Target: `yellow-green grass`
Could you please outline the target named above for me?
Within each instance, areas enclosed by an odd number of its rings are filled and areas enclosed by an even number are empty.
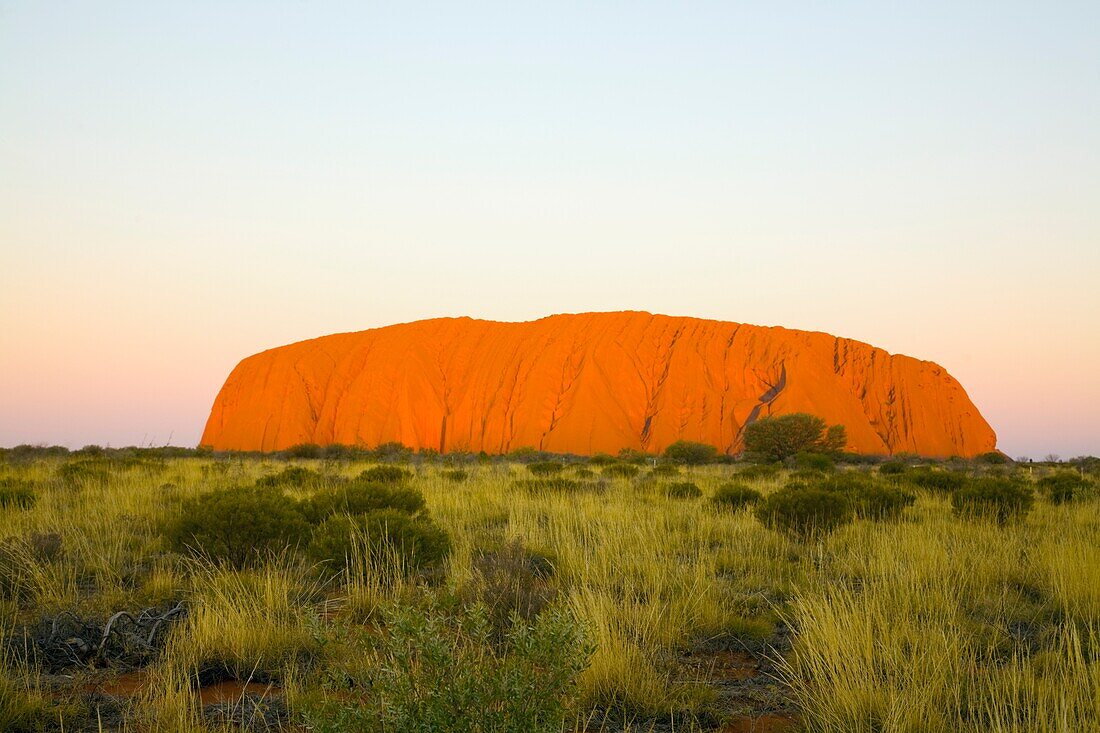
[[[0,595],[0,634],[44,614],[70,609],[91,617],[186,598],[191,612],[171,633],[165,653],[151,669],[147,688],[136,704],[135,724],[159,730],[199,730],[193,676],[202,665],[215,660],[240,679],[258,673],[283,679],[291,705],[314,694],[333,670],[372,663],[326,641],[326,628],[334,623],[372,629],[378,608],[395,600],[459,592],[471,579],[477,552],[515,539],[553,559],[558,601],[577,616],[595,647],[580,680],[579,719],[593,709],[614,708],[643,721],[675,710],[706,710],[713,699],[713,685],[684,673],[677,655],[710,638],[766,635],[780,620],[794,629],[793,649],[778,661],[779,676],[808,731],[1088,731],[1100,722],[1100,504],[1094,499],[1056,507],[1040,500],[1027,519],[1003,526],[955,517],[946,498],[925,494],[895,522],[858,521],[822,538],[802,542],[763,527],[748,509],[734,512],[711,507],[706,498],[737,469],[725,465],[690,469],[674,480],[693,480],[703,491],[703,500],[671,499],[645,478],[604,480],[592,491],[529,491],[514,482],[530,476],[520,464],[473,465],[465,483],[449,482],[438,465],[422,464],[410,484],[424,493],[429,512],[454,541],[440,586],[380,582],[384,570],[364,566],[344,576],[309,566],[291,552],[252,570],[233,570],[169,553],[159,529],[180,511],[181,500],[223,486],[246,485],[287,465],[275,460],[183,458],[108,468],[106,478],[58,479],[62,458],[0,466],[0,474],[33,480],[39,500],[31,508],[0,507],[0,572],[17,592]],[[369,466],[364,462],[298,461],[319,472],[351,477]],[[62,537],[62,551],[50,559],[36,555],[27,538],[52,531]],[[12,668],[7,674],[37,701],[35,671]],[[781,477],[748,482],[767,495],[783,484]],[[353,568],[371,561],[353,557]],[[309,489],[292,489],[302,499]]]

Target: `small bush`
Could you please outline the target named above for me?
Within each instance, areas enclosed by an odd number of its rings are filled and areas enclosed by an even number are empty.
[[[1093,488],[1093,484],[1075,472],[1060,472],[1052,475],[1043,477],[1037,483],[1039,489],[1053,504],[1060,504],[1069,502],[1079,498]]]
[[[681,440],[673,443],[667,447],[663,453],[663,457],[670,462],[685,465],[702,465],[716,461],[718,450],[714,446],[702,443]]]
[[[308,726],[319,733],[336,733],[346,731],[391,731],[455,733],[477,731],[549,733],[560,731],[576,703],[576,678],[587,665],[591,649],[580,626],[570,615],[559,611],[544,612],[532,625],[519,620],[500,641],[495,639],[493,628],[482,605],[473,605],[456,616],[432,609],[402,608],[391,610],[384,621],[387,632],[379,641],[379,663],[368,667],[365,678],[350,680],[356,688],[371,690],[364,702],[357,702],[358,695],[335,698],[306,713]]]
[[[744,466],[738,469],[736,473],[737,478],[747,481],[764,480],[772,480],[779,476],[782,470],[780,464],[768,463],[762,464],[753,464]]]
[[[676,465],[669,463],[662,463],[652,468],[651,475],[655,477],[670,477],[680,475],[680,469]]]
[[[596,466],[607,466],[618,462],[616,458],[606,453],[599,453],[592,455],[589,459],[589,464]]]
[[[65,483],[71,486],[82,484],[104,484],[108,479],[107,467],[101,462],[89,460],[64,463],[57,471],[57,477]]]
[[[998,451],[991,451],[978,455],[973,460],[977,463],[987,465],[1005,465],[1010,463],[1010,459],[1004,454]]]
[[[762,500],[763,496],[760,492],[743,484],[735,483],[726,483],[719,487],[711,499],[711,503],[718,507],[736,511],[748,506],[756,504]]]
[[[858,490],[853,497],[856,515],[862,518],[876,520],[894,519],[900,516],[904,510],[915,502],[915,495],[898,487],[878,484],[872,484]]]
[[[173,549],[228,562],[239,569],[298,544],[308,533],[308,524],[297,503],[275,488],[254,488],[249,487],[216,490],[184,502],[180,515],[167,524],[165,534]]]
[[[904,476],[904,480],[913,487],[926,490],[934,493],[949,494],[961,488],[968,480],[965,474],[952,471],[946,471],[927,468],[908,471]]]
[[[11,477],[0,478],[0,508],[12,507],[23,509],[33,506],[37,499],[33,485],[30,481],[23,480]]]
[[[560,474],[564,468],[564,464],[556,461],[541,461],[527,464],[527,468],[533,475],[540,476],[550,476]]]
[[[280,452],[284,458],[291,459],[318,459],[323,457],[325,453],[325,449],[318,445],[306,443],[292,446]]]
[[[469,475],[467,471],[460,469],[450,469],[442,471],[441,475],[444,479],[453,483],[460,483],[464,482],[468,479]]]
[[[667,485],[664,492],[667,497],[674,499],[692,499],[700,497],[702,493],[698,486],[692,482],[675,482]]]
[[[332,515],[339,514],[357,515],[380,510],[393,510],[413,515],[423,511],[425,507],[425,501],[422,493],[415,489],[390,485],[357,481],[316,493],[306,504],[306,514],[313,522],[319,522]]]
[[[595,472],[589,468],[583,466],[579,466],[575,468],[573,473],[574,477],[580,480],[590,480],[595,478],[596,476]]]
[[[399,558],[404,567],[410,570],[422,570],[440,566],[450,552],[451,543],[447,534],[427,517],[413,517],[406,513],[394,510],[379,510],[356,516],[338,514],[330,517],[315,529],[308,550],[313,561],[342,565],[363,549],[382,563],[395,556]]]
[[[782,489],[768,496],[757,506],[756,517],[768,527],[793,534],[801,538],[807,538],[817,533],[827,533],[838,527],[851,521],[854,513],[851,501],[844,493],[811,487],[791,486]]]
[[[600,483],[589,481],[582,481],[560,477],[551,478],[527,479],[514,481],[514,486],[519,489],[535,493],[550,492],[558,492],[571,493],[586,490],[593,490],[601,488]]]
[[[963,516],[985,516],[994,518],[997,522],[1003,524],[1012,519],[1021,518],[1029,512],[1034,500],[1034,488],[1019,481],[1006,478],[981,478],[972,480],[954,492],[952,496],[952,504],[956,514]]]
[[[315,485],[322,480],[321,475],[315,471],[299,466],[288,466],[278,473],[259,478],[256,482],[256,487],[275,487],[304,486]]]
[[[623,463],[616,463],[603,468],[601,473],[604,477],[613,478],[633,478],[640,473],[640,469],[635,465]]]
[[[907,472],[908,468],[907,464],[901,461],[894,460],[882,463],[878,468],[879,474],[886,476],[896,476],[905,474]]]
[[[390,484],[401,483],[410,480],[413,476],[412,472],[397,466],[380,465],[364,470],[357,478],[358,481],[373,483]]]
[[[623,448],[617,453],[618,462],[636,465],[644,465],[649,457],[645,452],[630,448]]]
[[[801,470],[805,470],[823,472],[830,472],[835,470],[835,464],[832,458],[826,454],[807,452],[800,452],[794,458],[794,463],[795,467]]]
[[[517,538],[497,549],[478,552],[473,559],[473,577],[462,593],[467,602],[477,602],[484,605],[495,630],[504,631],[511,628],[514,619],[531,622],[556,598],[556,589],[549,583],[555,571],[552,558],[527,550]]]

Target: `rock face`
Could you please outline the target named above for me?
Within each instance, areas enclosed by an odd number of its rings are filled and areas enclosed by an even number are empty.
[[[915,453],[932,456],[971,456],[994,449],[997,438],[958,382],[938,365],[822,333],[635,312],[558,315],[520,324],[445,317],[329,336],[272,349],[244,359],[230,374],[214,403],[200,444],[217,449],[274,451],[305,443],[373,446],[394,440],[414,448],[503,452],[522,447],[582,455],[630,448],[656,452],[681,439],[708,443],[729,454],[740,452],[744,427],[762,415],[809,412],[847,429],[848,450],[866,454]]]

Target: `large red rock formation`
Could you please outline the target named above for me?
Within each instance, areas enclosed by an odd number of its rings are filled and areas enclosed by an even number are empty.
[[[847,429],[848,450],[866,454],[913,453],[937,456],[971,456],[994,449],[997,438],[958,382],[938,365],[822,333],[635,312],[558,315],[521,323],[442,318],[328,336],[272,349],[244,359],[232,372],[214,402],[201,442],[216,449],[277,450],[304,443],[366,445],[395,441],[417,448],[502,452],[525,446],[551,451],[587,454],[631,448],[655,452],[680,439],[709,443],[730,454],[740,451],[743,428],[760,415],[809,412]]]

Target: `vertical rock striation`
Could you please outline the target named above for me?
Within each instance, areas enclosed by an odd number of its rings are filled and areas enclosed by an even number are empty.
[[[680,439],[709,443],[730,454],[740,451],[744,427],[764,415],[807,411],[846,428],[850,451],[868,454],[914,453],[933,456],[971,456],[994,449],[997,438],[958,382],[937,364],[887,352],[866,344],[821,333],[638,312],[564,314],[518,324],[446,317],[318,338],[273,349],[246,358],[233,370],[215,400],[200,444],[219,449],[276,451],[301,443],[367,445],[396,441],[415,448],[501,452],[524,446],[550,451],[586,454],[632,448],[655,452]]]

